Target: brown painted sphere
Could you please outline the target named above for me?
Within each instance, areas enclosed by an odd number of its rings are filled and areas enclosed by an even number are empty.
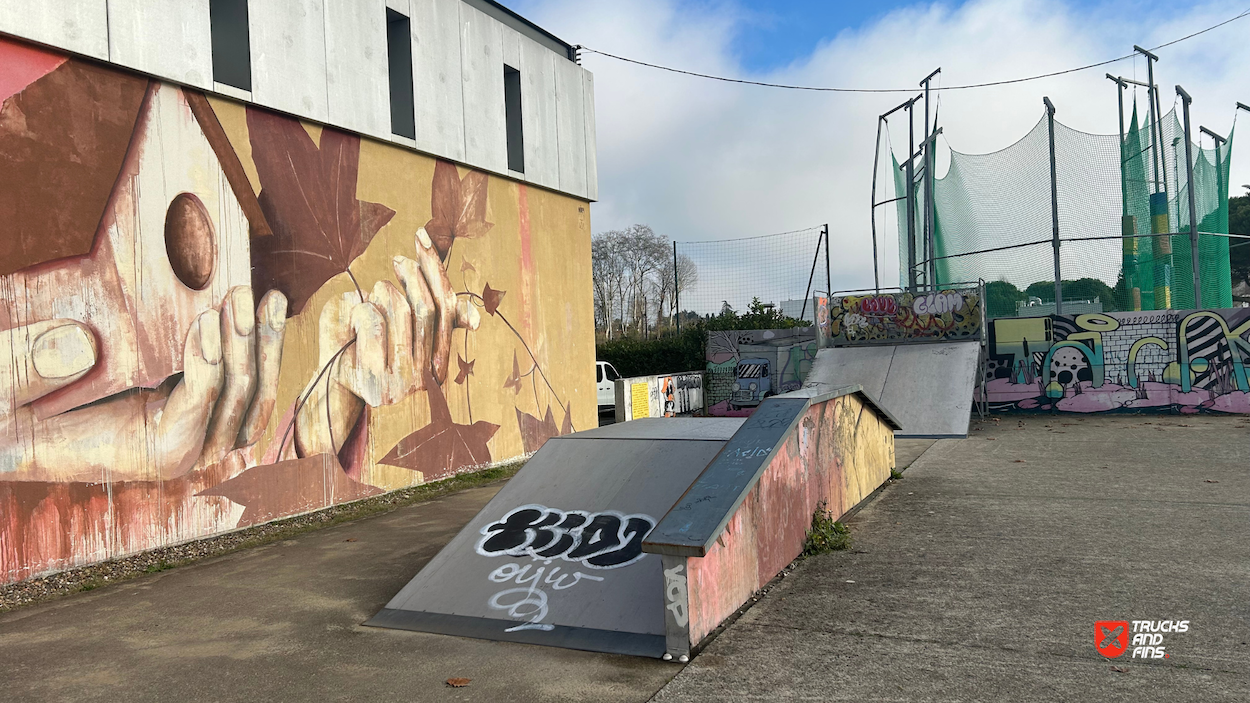
[[[212,223],[204,206],[198,197],[189,193],[181,193],[173,199],[167,211],[165,223],[165,240],[168,258],[175,274],[189,289],[200,290],[205,288],[211,280],[216,260],[216,243]]]

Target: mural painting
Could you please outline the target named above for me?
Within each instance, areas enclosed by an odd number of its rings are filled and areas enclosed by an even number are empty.
[[[0,38],[0,312],[0,583],[12,581],[279,518],[428,481],[533,452],[547,438],[593,424],[593,339],[574,330],[592,330],[587,203],[463,168],[392,146]]]
[[[838,345],[873,343],[891,344],[910,341],[942,341],[980,338],[982,327],[982,309],[980,288],[973,287],[922,294],[904,292],[832,297],[829,306],[829,344]]]
[[[617,404],[616,421],[620,422],[644,418],[686,416],[703,413],[703,375],[700,371],[682,374],[658,375],[620,379],[616,382],[624,391],[624,396]]]
[[[1028,318],[999,318],[991,321],[985,398],[993,410],[1094,412],[1174,411],[1184,413],[1250,413],[1250,308],[1214,310],[1161,311],[1049,316]]]
[[[819,350],[815,327],[772,330],[708,331],[707,364],[704,380],[704,392],[709,416],[750,416],[765,398],[800,389]]]

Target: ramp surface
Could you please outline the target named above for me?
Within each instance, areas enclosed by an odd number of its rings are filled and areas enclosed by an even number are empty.
[[[366,625],[656,657],[665,652],[664,585],[660,555],[642,553],[642,541],[742,424],[738,419],[712,421],[674,418],[638,420],[550,439],[468,525]]]
[[[805,383],[833,386],[859,385],[897,419],[902,428],[896,437],[959,438],[967,436],[980,351],[979,341],[880,346],[841,347],[820,349]]]

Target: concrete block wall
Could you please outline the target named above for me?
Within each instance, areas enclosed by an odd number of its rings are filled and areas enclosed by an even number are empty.
[[[0,0],[0,32],[110,63],[173,82],[285,112],[301,118],[403,146],[587,200],[597,199],[593,76],[557,50],[557,40],[522,23],[487,0],[248,0],[253,90],[244,91],[213,81],[209,0],[61,0],[33,3],[22,0]],[[386,8],[408,16],[411,20],[416,140],[391,134],[387,63]],[[525,174],[507,169],[503,84],[504,63],[521,71]]]

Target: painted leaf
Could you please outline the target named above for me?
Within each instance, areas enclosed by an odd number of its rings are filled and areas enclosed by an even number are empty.
[[[441,389],[427,370],[425,381],[430,408],[431,420],[429,424],[404,438],[381,459],[381,463],[421,472],[426,481],[441,479],[455,474],[464,469],[489,463],[491,459],[488,443],[500,426],[481,420],[470,425],[462,425],[454,422]]]
[[[473,368],[475,364],[475,360],[466,362],[458,353],[457,355],[457,359],[459,371],[455,379],[455,383],[459,384],[463,384],[469,375],[473,375]]]
[[[514,356],[513,369],[510,375],[505,381],[504,388],[512,388],[515,396],[521,389],[521,377],[516,353],[514,350]]]
[[[254,467],[231,479],[197,494],[201,496],[220,496],[246,507],[237,527],[243,527],[323,508],[339,503],[384,493],[382,489],[354,481],[346,475],[336,456],[326,453]]]
[[[569,401],[565,409],[565,417],[560,430],[560,434],[570,434],[574,432],[572,421],[571,401]]]
[[[518,409],[515,410],[525,453],[531,453],[537,451],[548,439],[560,435],[560,430],[556,425],[550,406],[549,406],[543,419],[539,419]]]
[[[318,146],[298,120],[262,110],[247,109],[246,116],[253,158],[261,184],[260,205],[274,235],[252,240],[254,290],[278,289],[289,299],[289,316],[299,313],[311,295],[329,279],[348,270],[353,260],[362,254],[378,230],[390,221],[395,212],[382,204],[361,201],[356,198],[360,137],[329,128],[322,130]]]
[[[487,282],[484,288],[482,296],[485,309],[490,315],[494,316],[502,299],[506,293],[506,291],[492,289]]]
[[[425,225],[426,231],[442,257],[446,257],[456,239],[460,238],[469,239],[481,237],[492,228],[494,224],[485,221],[486,214],[488,175],[470,170],[463,179],[459,177],[457,167],[452,163],[440,160],[436,163],[431,192],[431,218]]]

